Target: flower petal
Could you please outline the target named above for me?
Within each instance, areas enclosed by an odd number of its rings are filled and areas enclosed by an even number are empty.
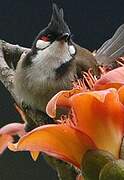
[[[118,92],[120,100],[124,106],[124,86],[123,86],[119,88]]]
[[[89,149],[95,149],[96,147],[95,145],[89,137],[83,133],[76,129],[70,127],[66,125],[44,125],[36,129],[24,136],[19,140],[18,144],[12,145],[11,146],[11,150],[22,151],[41,151],[48,154],[52,156],[66,161],[74,164],[75,166],[80,167],[81,160],[85,152]]]
[[[26,125],[19,123],[12,123],[10,124],[9,124],[5,126],[0,129],[0,154],[4,152],[3,151],[7,148],[8,144],[9,143],[13,141],[13,137],[11,136],[16,135],[17,135],[21,136],[25,134],[24,126]]]
[[[34,161],[36,161],[40,153],[39,151],[33,151],[29,153],[31,154],[31,156]]]
[[[79,93],[80,92],[82,91],[79,89],[73,89],[71,90],[65,91],[61,91],[54,96],[48,103],[46,109],[47,114],[52,118],[55,118],[56,116],[56,106],[60,107],[58,106],[61,106],[61,108],[64,103],[64,107],[68,107],[70,106],[69,103],[68,98],[75,94]]]
[[[13,139],[10,135],[4,134],[5,135],[0,135],[0,153],[1,155],[6,148],[7,148],[8,144],[8,143],[13,141]]]
[[[114,90],[116,89],[109,89],[107,90],[102,91],[87,93],[82,93],[75,95],[70,98],[73,115],[73,121],[75,121],[76,125],[77,129],[78,128],[92,138],[92,139],[96,144],[98,148],[106,150],[112,153],[117,157],[119,156],[119,151],[123,134],[124,120],[124,106],[120,103],[119,98],[117,91]],[[104,101],[101,101],[100,98],[98,100],[98,96],[103,96]],[[96,95],[97,92],[97,97]]]
[[[120,88],[120,86],[124,85],[124,67],[120,67],[115,69],[111,71],[110,71],[104,75],[97,81],[96,82],[94,86],[94,89],[97,90],[101,90],[109,88],[113,87],[111,88],[116,88],[116,89]]]
[[[0,136],[2,134],[17,135],[21,136],[25,134],[25,129],[24,131],[25,124],[17,123],[12,123],[8,124],[4,126],[1,128],[0,129]]]

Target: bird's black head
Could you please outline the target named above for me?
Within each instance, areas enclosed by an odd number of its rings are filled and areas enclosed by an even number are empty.
[[[70,40],[70,36],[71,34],[70,30],[68,26],[64,20],[64,16],[63,9],[59,9],[56,4],[53,4],[53,10],[51,20],[47,27],[40,32],[36,38],[33,44],[32,49],[40,49],[42,50],[46,48],[56,40],[58,41],[63,40],[68,41]]]

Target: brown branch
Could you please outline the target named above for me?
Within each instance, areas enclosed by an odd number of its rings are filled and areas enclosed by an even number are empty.
[[[76,178],[79,172],[72,166],[63,161],[61,161],[55,158],[45,155],[44,154],[45,159],[50,166],[57,171],[58,176],[60,180],[76,180]]]
[[[25,48],[18,45],[14,45],[9,43],[2,40],[1,42],[3,50],[4,56],[5,59],[8,65],[11,66],[11,62],[13,62],[13,64],[15,64],[15,67],[20,58],[23,52],[29,51],[30,49],[29,48]]]
[[[15,100],[16,98],[14,97],[16,97],[14,92],[13,83],[14,71],[11,69],[9,67],[5,61],[4,56],[2,43],[4,42],[2,41],[0,41],[0,80],[3,84],[8,90]]]

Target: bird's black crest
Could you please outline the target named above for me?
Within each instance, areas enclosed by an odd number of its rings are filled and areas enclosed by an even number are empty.
[[[49,23],[47,28],[49,28],[47,29],[53,33],[57,33],[56,34],[60,35],[64,33],[69,33],[70,35],[70,31],[68,26],[64,20],[64,13],[62,7],[60,10],[54,2],[53,4],[53,10],[51,19],[50,23]]]
[[[46,34],[49,33],[57,35],[55,36],[59,35],[62,35],[64,33],[69,33],[70,35],[70,31],[68,26],[64,20],[64,13],[62,7],[60,10],[58,7],[54,2],[53,4],[53,9],[52,16],[50,22],[46,28],[42,31],[41,30],[41,34],[46,33]]]

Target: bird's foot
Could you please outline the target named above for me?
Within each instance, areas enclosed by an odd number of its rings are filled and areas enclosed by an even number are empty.
[[[56,122],[51,118],[44,112],[36,109],[31,108],[31,106],[27,105],[24,103],[22,103],[22,107],[26,116],[26,131],[30,131],[35,128],[46,124],[51,124],[52,122],[52,124]]]

